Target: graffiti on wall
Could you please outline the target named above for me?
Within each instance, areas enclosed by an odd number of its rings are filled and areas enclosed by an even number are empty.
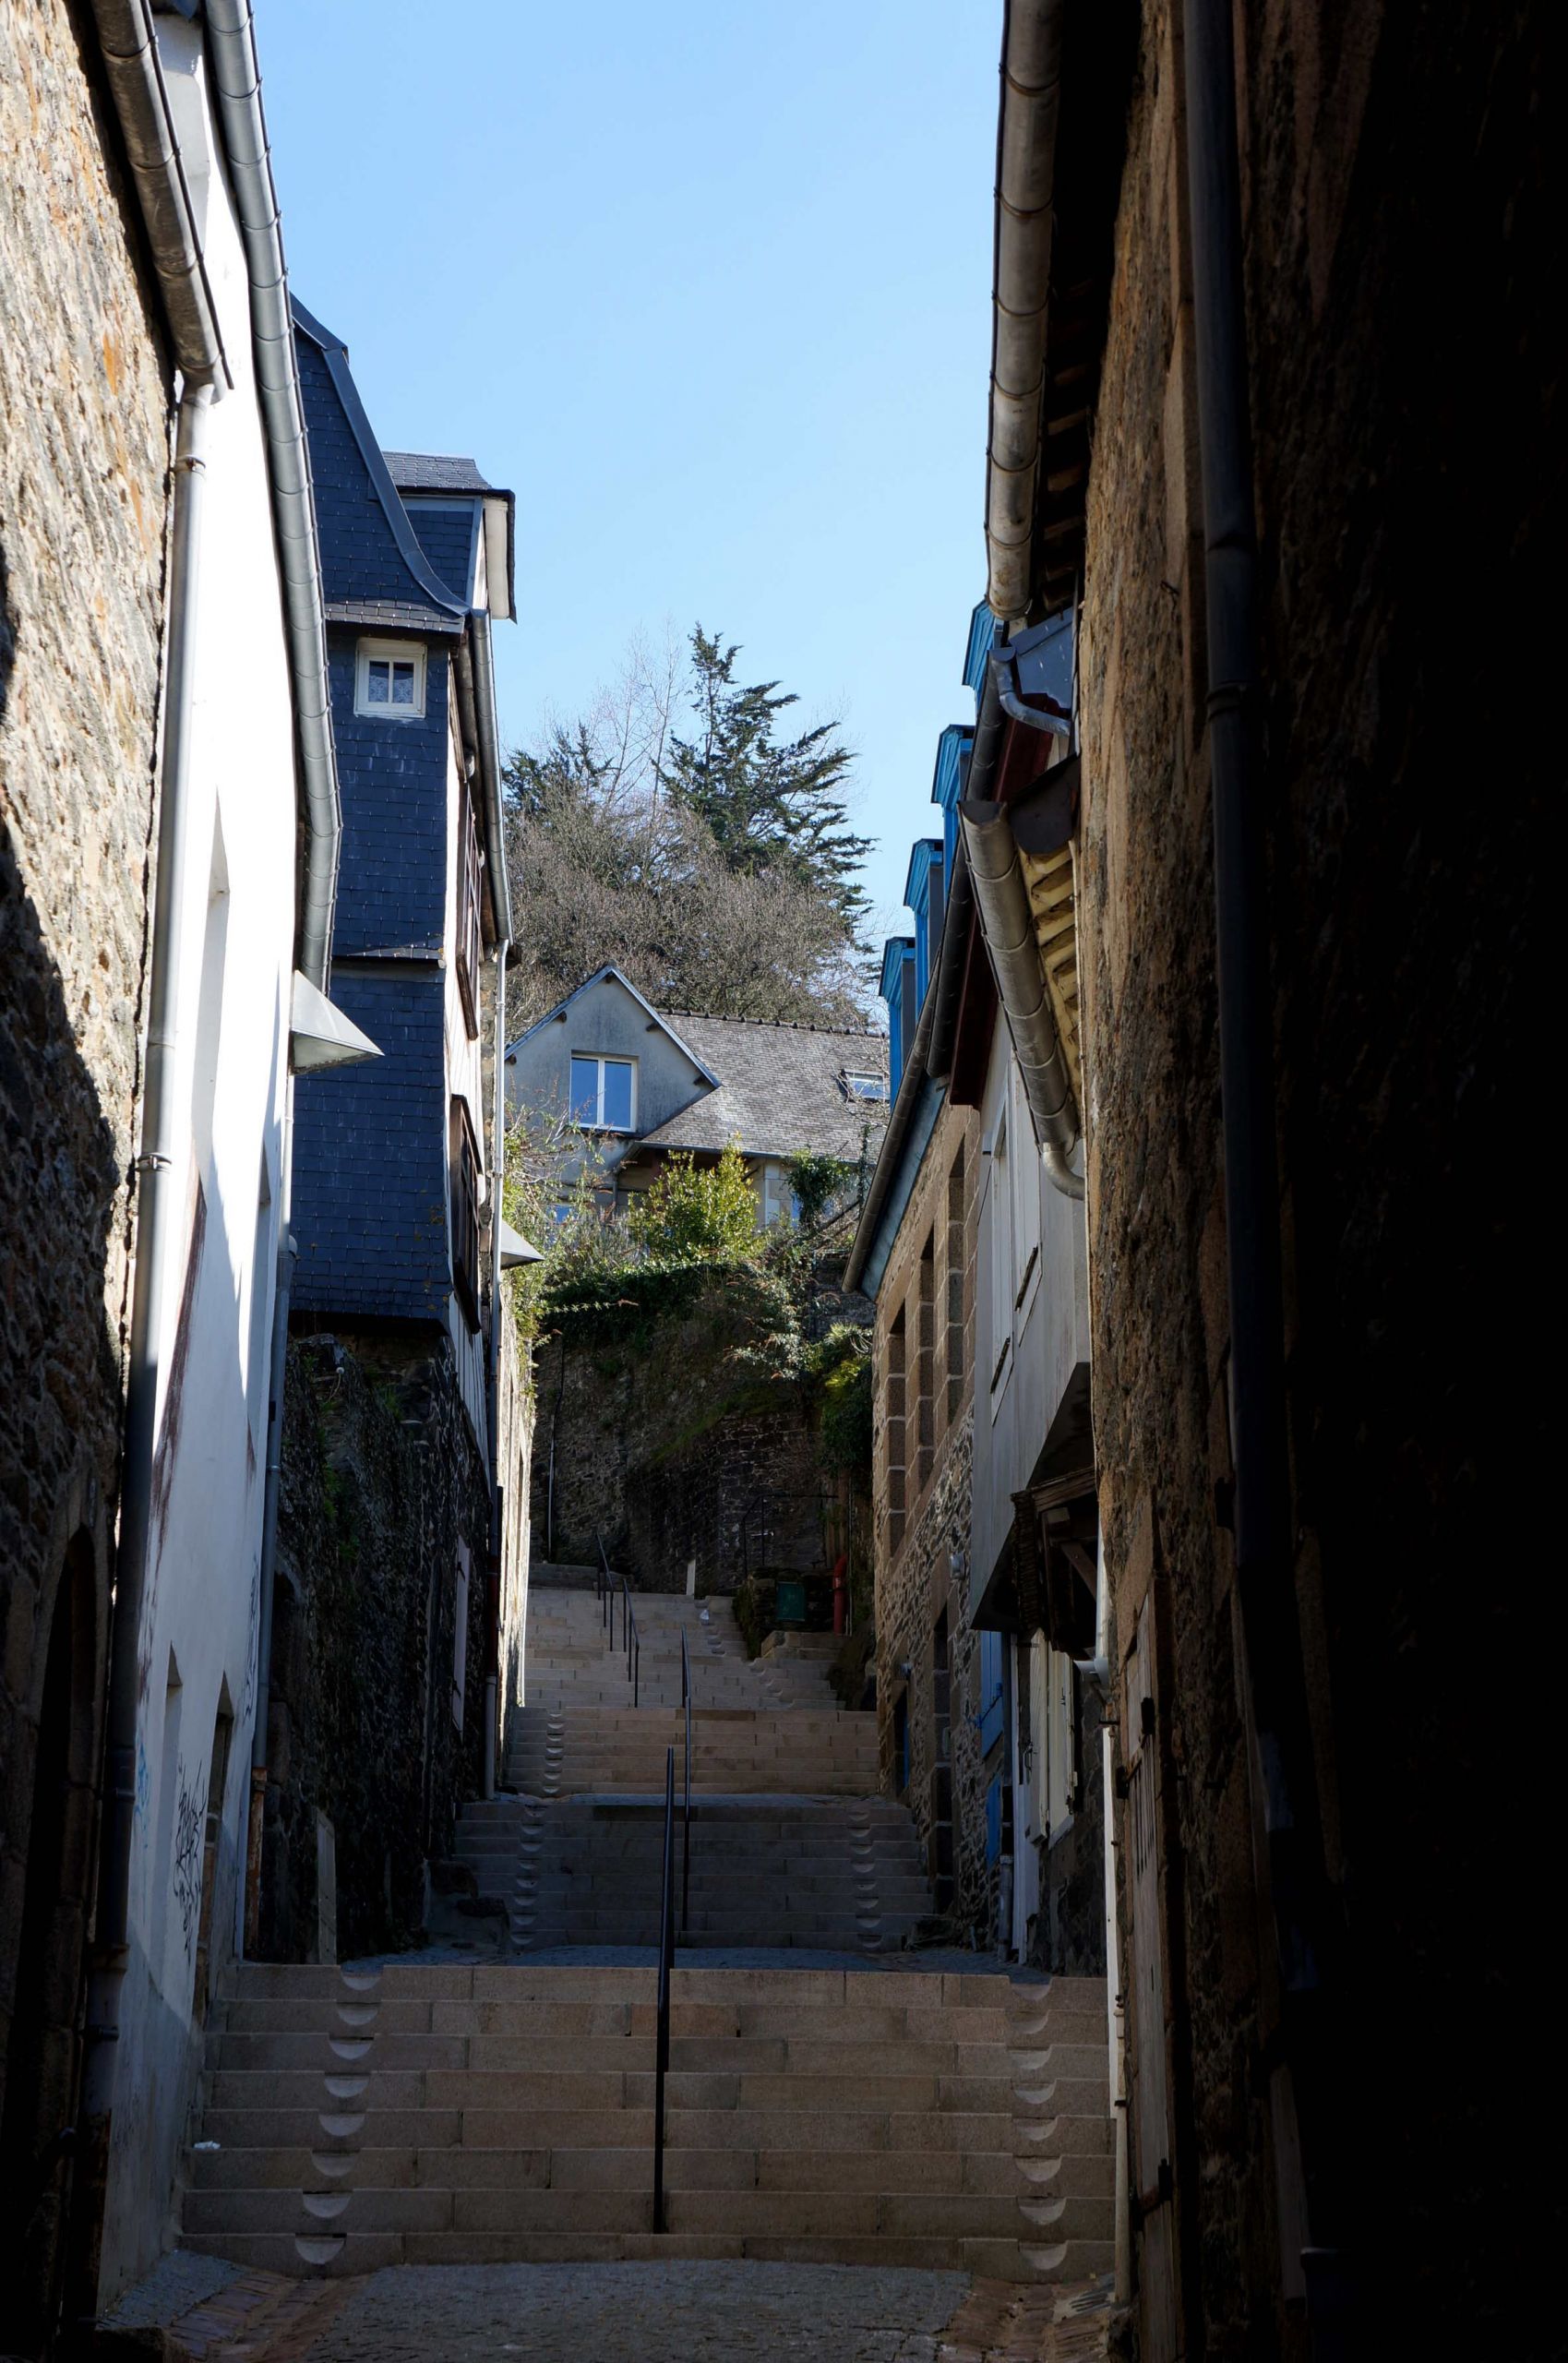
[[[200,1772],[189,1780],[182,1760],[179,1769],[177,1800],[174,1833],[172,1890],[181,1920],[187,1960],[194,1957],[201,1896],[203,1810],[200,1799]]]
[[[247,1666],[241,1716],[242,1728],[248,1722],[257,1694],[259,1646],[259,1558],[253,1562],[250,1589]]]

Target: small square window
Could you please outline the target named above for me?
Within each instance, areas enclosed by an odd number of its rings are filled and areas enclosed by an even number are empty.
[[[357,653],[355,714],[376,718],[403,720],[422,718],[425,708],[425,651],[420,642],[360,642]]]

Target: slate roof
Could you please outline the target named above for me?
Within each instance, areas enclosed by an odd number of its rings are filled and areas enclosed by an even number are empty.
[[[720,1080],[718,1086],[639,1140],[642,1147],[718,1152],[734,1137],[748,1155],[784,1157],[811,1153],[832,1155],[853,1163],[859,1158],[866,1125],[872,1125],[872,1150],[886,1113],[886,1104],[850,1098],[842,1081],[845,1073],[888,1074],[888,1042],[880,1034],[664,1012],[684,1042]]]
[[[352,377],[343,343],[293,299],[292,304],[303,403],[309,442],[327,620],[457,634],[463,630],[466,606],[436,575],[421,547],[374,438]]]
[[[509,498],[510,495],[485,479],[470,457],[384,450],[383,456],[393,483],[400,492],[447,492],[461,495],[489,495]]]

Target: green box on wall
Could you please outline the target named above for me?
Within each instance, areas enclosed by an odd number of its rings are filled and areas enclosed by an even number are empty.
[[[803,1627],[806,1621],[806,1587],[803,1580],[783,1579],[777,1581],[774,1621],[778,1627],[793,1626]]]

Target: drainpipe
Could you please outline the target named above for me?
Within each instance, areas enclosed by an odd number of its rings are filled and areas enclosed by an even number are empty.
[[[505,1302],[503,1292],[502,1230],[505,1149],[506,977],[510,937],[502,936],[497,946],[494,1068],[492,1248],[489,1414],[492,1491],[491,1575],[486,1665],[484,1794],[487,1800],[495,1796],[497,1745],[500,1587],[503,1553],[503,1497],[499,1476],[501,1346]]]
[[[1113,1648],[1111,1596],[1102,1535],[1096,1552],[1096,1624],[1095,1658],[1074,1661],[1075,1671],[1095,1688],[1100,1697],[1104,1818],[1104,1901],[1107,1998],[1108,2086],[1113,2116],[1115,2153],[1114,2212],[1115,2297],[1118,2307],[1131,2303],[1131,2251],[1130,2190],[1129,2103],[1126,2076],[1126,2002],[1121,1983],[1118,1900],[1119,1844],[1115,1790],[1115,1717],[1112,1657]]]
[[[264,431],[298,752],[299,798],[304,823],[304,875],[296,954],[300,972],[323,996],[329,991],[332,924],[341,833],[313,488],[275,185],[272,177],[249,0],[207,0],[205,44],[248,276],[253,361]],[[285,1085],[281,1192],[259,1585],[257,1695],[245,1875],[244,1950],[252,1951],[257,1942],[284,1386],[290,1298],[296,1251],[290,1233],[293,1078]]]
[[[83,2146],[90,2157],[95,2239],[100,2234],[115,2086],[120,2002],[127,1963],[129,1882],[135,1825],[139,1644],[150,1538],[162,1327],[185,1194],[176,1059],[184,918],[191,890],[188,802],[199,559],[211,385],[186,383],[178,401],[168,578],[168,648],[160,779],[160,804],[140,1151],[137,1158],[137,1228],[120,1517],[107,1703],[103,1829],[83,2072]],[[95,2298],[96,2258],[87,2269],[89,2302]]]
[[[1349,2336],[1343,2235],[1347,2199],[1335,1998],[1336,1913],[1326,1877],[1294,1580],[1283,1321],[1265,830],[1268,794],[1259,709],[1255,510],[1251,462],[1233,37],[1229,0],[1187,0],[1184,30],[1189,189],[1192,229],[1195,342],[1204,522],[1208,676],[1207,722],[1213,808],[1218,1005],[1229,1317],[1235,1564],[1254,1727],[1281,1997],[1283,2044],[1295,2099],[1309,2231],[1302,2257],[1313,2354],[1344,2353]]]
[[[512,926],[500,788],[500,761],[490,618],[483,607],[469,610],[467,640],[472,651],[463,668],[473,706],[478,774],[484,799],[488,876],[497,935],[497,966],[492,1166],[492,1260],[489,1353],[488,1422],[492,1495],[486,1643],[484,1795],[495,1795],[497,1744],[500,1591],[503,1552],[502,1491],[499,1479],[501,1326],[505,1314],[502,1253],[503,1192],[505,1165],[506,976]]]
[[[260,1567],[256,1703],[251,1748],[251,1783],[245,1867],[243,1954],[255,1959],[259,1942],[260,1887],[264,1837],[277,1537],[280,1501],[290,1300],[298,1248],[292,1232],[292,1153],[294,1077],[286,1077],[281,1152],[282,1182],[270,1361],[269,1420]]]
[[[1004,806],[966,798],[959,810],[977,912],[1021,1072],[1046,1172],[1058,1189],[1076,1200],[1084,1198],[1084,1182],[1070,1162],[1081,1134],[1065,1056],[1051,1009],[1017,849]]]

